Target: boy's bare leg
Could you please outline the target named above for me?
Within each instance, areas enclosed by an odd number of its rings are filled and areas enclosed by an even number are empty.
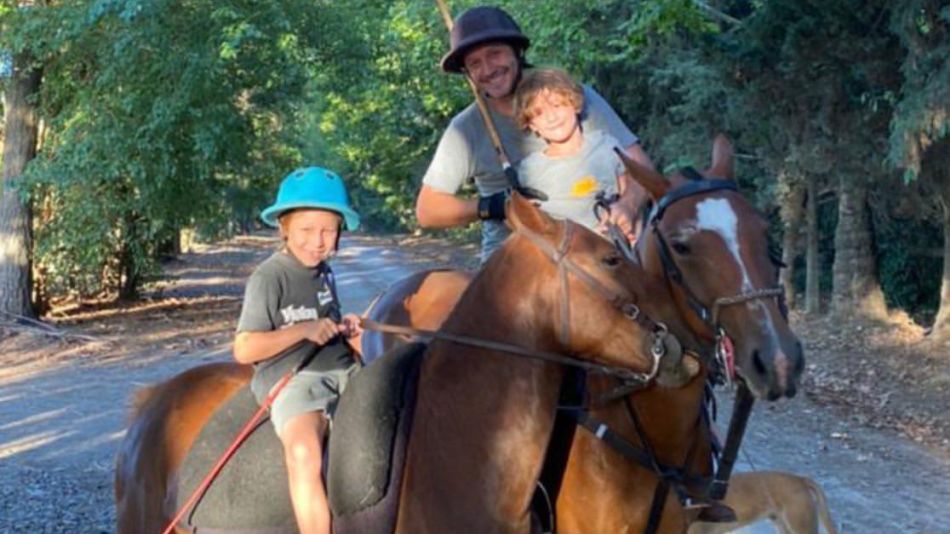
[[[328,424],[322,412],[312,412],[295,416],[285,424],[280,434],[284,449],[289,481],[290,494],[300,534],[330,534],[330,516],[326,492],[321,478],[322,460],[322,441]]]

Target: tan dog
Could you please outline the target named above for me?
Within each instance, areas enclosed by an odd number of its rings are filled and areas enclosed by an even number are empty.
[[[727,494],[723,502],[736,512],[737,522],[717,523],[695,522],[690,527],[687,534],[722,534],[763,519],[769,519],[781,534],[818,534],[819,519],[827,534],[837,534],[836,527],[831,519],[825,495],[819,486],[811,479],[777,471],[762,471],[735,474],[731,477]]]

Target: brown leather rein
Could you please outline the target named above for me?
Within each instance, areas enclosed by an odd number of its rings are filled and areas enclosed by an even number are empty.
[[[517,232],[537,247],[557,266],[561,287],[561,328],[558,336],[565,347],[570,343],[570,326],[569,275],[573,274],[578,279],[601,295],[609,303],[653,335],[651,347],[651,369],[646,372],[638,372],[622,366],[601,364],[554,352],[528,348],[504,342],[494,341],[460,334],[382,323],[366,318],[361,318],[361,326],[365,329],[383,333],[443,340],[579,368],[616,377],[626,384],[644,386],[655,379],[659,371],[662,358],[667,352],[666,338],[670,335],[665,325],[654,321],[641,312],[632,299],[620,291],[611,289],[575,263],[569,256],[576,226],[572,221],[566,220],[563,235],[559,245],[555,248],[542,237],[531,231],[523,228]]]

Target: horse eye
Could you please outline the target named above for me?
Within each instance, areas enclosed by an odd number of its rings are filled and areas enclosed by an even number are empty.
[[[690,251],[689,247],[685,243],[679,242],[674,242],[672,245],[672,249],[678,254],[684,255],[689,253]]]
[[[612,254],[607,256],[602,259],[602,263],[606,266],[611,268],[619,266],[621,264],[622,260],[620,256],[616,254]]]

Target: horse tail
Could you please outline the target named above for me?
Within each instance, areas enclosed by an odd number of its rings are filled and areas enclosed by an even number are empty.
[[[810,479],[805,478],[804,480],[816,503],[819,520],[827,534],[837,534],[837,529],[831,517],[825,493],[817,483]]]

